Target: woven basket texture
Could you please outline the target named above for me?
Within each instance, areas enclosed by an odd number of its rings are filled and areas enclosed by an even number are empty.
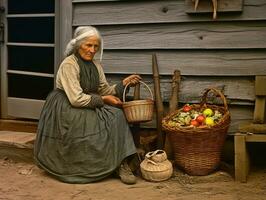
[[[125,102],[123,105],[124,112],[127,120],[129,123],[133,123],[146,122],[152,120],[154,104],[155,103],[151,100],[137,100],[133,101]]]
[[[129,85],[129,84],[126,85],[123,92],[123,105],[122,105],[126,118],[129,123],[137,123],[151,121],[153,116],[154,104],[153,95],[151,90],[148,85],[141,81],[140,81],[148,90],[151,96],[151,99],[141,100],[135,100],[126,102],[125,100],[126,90]]]
[[[216,170],[220,163],[221,152],[226,138],[228,129],[230,124],[230,114],[228,110],[226,99],[222,93],[218,90],[214,88],[209,88],[203,95],[202,100],[200,104],[195,104],[191,105],[193,109],[200,111],[204,110],[206,108],[210,108],[213,110],[217,110],[223,114],[223,116],[219,123],[209,127],[209,126],[196,127],[188,126],[182,127],[184,126],[168,126],[168,122],[171,118],[177,114],[183,110],[181,109],[177,110],[167,115],[162,121],[162,127],[164,131],[168,134],[170,143],[174,152],[175,164],[180,168],[184,170],[187,174],[192,175],[206,175]],[[207,95],[210,91],[223,100],[223,106],[220,106],[206,103],[207,99]]]
[[[157,151],[150,152],[146,154],[145,159],[141,162],[140,166],[142,177],[146,180],[150,181],[155,182],[163,181],[169,179],[172,175],[173,171],[173,167],[171,162],[167,159],[166,153],[162,150],[155,150]]]

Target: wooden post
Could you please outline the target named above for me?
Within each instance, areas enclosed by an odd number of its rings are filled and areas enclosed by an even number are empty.
[[[133,129],[134,133],[133,136],[135,143],[135,144],[138,148],[140,145],[140,125],[141,124],[137,123],[133,125]],[[136,83],[134,90],[134,94],[133,99],[135,100],[139,100],[140,98],[140,83],[138,83],[137,85]]]
[[[266,96],[256,96],[254,112],[253,121],[255,123],[263,124],[265,122],[266,108]]]
[[[253,119],[254,123],[258,123],[262,124],[265,123],[266,115],[266,87],[265,89],[266,81],[266,76],[262,75],[257,75],[255,79],[255,91],[256,99],[255,104],[254,115]]]
[[[247,176],[249,168],[249,160],[248,153],[246,147],[245,135],[240,133],[238,133],[234,136],[235,148],[235,180],[238,181],[243,182],[247,182]]]
[[[169,113],[173,112],[174,111],[178,108],[179,96],[179,91],[181,78],[180,77],[180,72],[179,70],[175,70],[172,79],[172,86],[171,97],[169,101]],[[170,157],[170,160],[173,156],[173,152],[170,143],[169,138],[166,134],[165,140],[164,149],[166,152],[169,159]]]
[[[180,72],[179,70],[175,70],[172,78],[172,88],[171,97],[169,101],[169,113],[175,111],[177,109],[179,100],[179,96],[180,80],[181,80],[180,76]]]
[[[134,94],[134,100],[139,100],[140,98],[140,83],[139,83],[135,85]]]
[[[160,87],[159,72],[158,67],[156,54],[154,53],[152,56],[152,68],[153,72],[154,88],[155,97],[156,107],[157,132],[158,136],[158,148],[161,149],[163,148],[163,143],[164,141],[162,129],[162,121],[163,115],[164,113],[162,100],[161,95]]]

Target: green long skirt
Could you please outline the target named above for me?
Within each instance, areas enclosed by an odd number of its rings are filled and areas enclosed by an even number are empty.
[[[75,108],[71,106],[64,92],[58,89],[56,89],[48,95],[47,99],[42,111],[39,121],[34,151],[34,156],[35,160],[40,167],[63,182],[76,183],[87,183],[100,180],[111,174],[120,164],[123,159],[135,153],[136,149],[130,130],[122,110],[118,108],[106,105],[101,108],[94,109],[86,108]]]

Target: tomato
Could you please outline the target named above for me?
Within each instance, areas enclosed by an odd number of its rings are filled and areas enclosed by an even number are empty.
[[[194,119],[192,119],[190,123],[190,125],[195,126],[196,127],[200,125],[198,121]]]
[[[187,104],[183,106],[183,111],[185,112],[189,112],[192,108],[189,104]]]
[[[196,121],[198,121],[201,125],[205,120],[205,116],[203,115],[199,115],[196,117]]]

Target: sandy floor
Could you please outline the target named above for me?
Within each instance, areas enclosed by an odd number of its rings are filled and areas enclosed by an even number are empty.
[[[215,200],[266,200],[266,168],[258,170],[253,169],[249,177],[248,183],[244,184],[234,182],[233,178],[227,172],[219,171],[207,176],[195,177],[189,176],[181,172],[176,170],[173,176],[170,180],[158,183],[148,182],[138,177],[138,183],[134,185],[125,185],[121,183],[119,179],[109,178],[101,182],[90,184],[70,184],[62,183],[48,176],[41,170],[33,164],[19,163],[7,159],[5,160],[0,160],[0,200],[76,200],[160,200],[164,199],[169,200],[204,200],[208,199]]]

